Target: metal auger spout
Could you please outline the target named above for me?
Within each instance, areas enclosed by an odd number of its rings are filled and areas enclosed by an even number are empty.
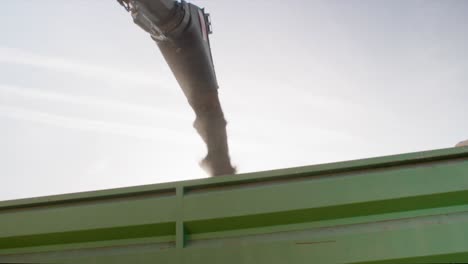
[[[117,0],[132,16],[135,23],[150,34],[151,38],[155,41],[176,78],[196,116],[194,127],[206,144],[208,152],[207,156],[199,163],[211,176],[234,174],[235,170],[230,161],[225,119],[218,96],[218,85],[214,68],[209,38],[211,31],[211,25],[208,14],[204,10],[190,3],[184,1],[164,0]]]

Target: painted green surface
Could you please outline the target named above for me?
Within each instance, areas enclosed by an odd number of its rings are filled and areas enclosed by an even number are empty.
[[[0,262],[91,263],[310,263],[410,263],[419,262],[432,263],[468,261],[468,147],[407,154],[385,157],[215,178],[55,196],[0,202]]]

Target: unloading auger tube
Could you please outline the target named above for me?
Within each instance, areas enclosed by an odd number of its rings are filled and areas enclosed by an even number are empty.
[[[196,115],[194,126],[207,146],[208,154],[199,164],[212,176],[231,174],[235,173],[235,169],[231,164],[228,147],[226,129],[226,121],[220,103],[218,95],[218,86],[213,63],[209,39],[211,28],[209,17],[202,9],[190,3],[184,1],[164,0],[117,0],[132,16],[134,22],[151,35],[151,37],[157,44],[183,91],[189,103]]]

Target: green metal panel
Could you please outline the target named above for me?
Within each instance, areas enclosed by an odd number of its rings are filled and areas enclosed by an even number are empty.
[[[468,147],[408,154],[224,177],[47,197],[0,202],[0,262],[63,263],[295,263],[409,263],[419,262],[432,263],[468,261]]]

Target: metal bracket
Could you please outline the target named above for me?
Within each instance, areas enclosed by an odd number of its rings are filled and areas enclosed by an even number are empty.
[[[119,4],[123,6],[128,13],[130,11],[130,7],[128,2],[126,1],[128,0],[117,0]]]

